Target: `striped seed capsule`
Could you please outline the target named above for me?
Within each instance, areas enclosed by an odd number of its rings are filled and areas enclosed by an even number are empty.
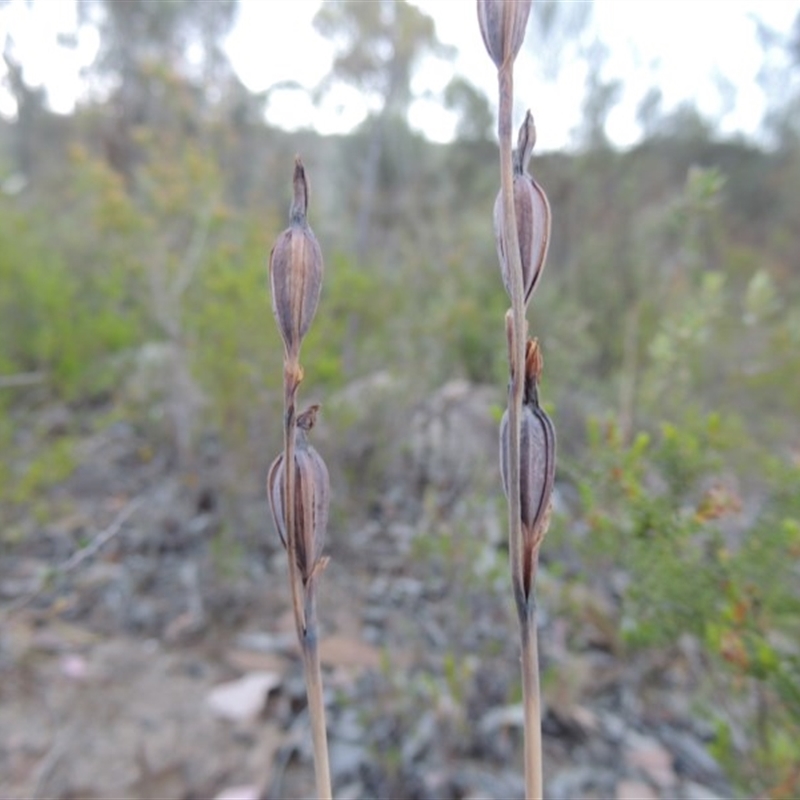
[[[549,417],[539,404],[538,385],[542,367],[541,354],[536,340],[529,340],[526,347],[525,384],[520,426],[520,512],[523,541],[523,575],[526,591],[530,588],[532,562],[546,533],[554,483],[556,448],[555,429]],[[500,434],[500,461],[502,480],[505,493],[509,495],[509,474],[510,431],[507,410],[501,419]]]
[[[513,186],[515,211],[522,269],[524,303],[527,304],[541,276],[548,250],[551,225],[551,214],[548,200],[541,186],[532,178],[527,169],[536,139],[535,125],[530,111],[528,111],[519,132],[517,149],[514,154],[514,171]],[[505,247],[502,193],[498,193],[494,208],[494,229],[497,249],[503,282],[507,292],[511,296],[510,269]]]
[[[313,232],[307,222],[308,190],[304,167],[298,156],[295,163],[293,182],[293,200],[290,212],[290,226],[279,235],[270,255],[269,270],[273,313],[283,340],[287,357],[294,361],[299,357],[300,345],[310,326],[318,306],[324,269],[321,249]]]
[[[295,494],[294,519],[297,536],[296,555],[297,565],[304,583],[308,582],[321,558],[327,525],[330,500],[330,489],[329,474],[323,459],[308,441],[307,433],[313,426],[319,406],[314,405],[298,417],[294,456],[295,466]],[[284,548],[288,547],[284,507],[285,483],[284,454],[280,454],[271,465],[267,480],[267,490],[274,522]]]
[[[507,59],[515,59],[523,42],[531,6],[531,0],[478,0],[477,6],[480,31],[487,51],[498,70]]]

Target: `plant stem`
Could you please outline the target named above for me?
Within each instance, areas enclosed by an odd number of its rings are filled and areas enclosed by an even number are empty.
[[[305,634],[301,639],[301,643],[310,719],[311,723],[317,793],[319,800],[331,800],[332,796],[323,692],[317,633],[317,621],[315,604],[313,595],[314,589],[310,584],[307,589],[306,627]]]
[[[511,135],[512,127],[513,77],[513,65],[509,63],[498,70],[499,88],[499,108],[498,131],[500,150],[504,248],[508,262],[511,285],[513,328],[510,357],[511,369],[509,392],[509,421],[510,435],[509,458],[509,501],[510,557],[513,585],[522,584],[522,565],[521,552],[522,538],[520,508],[520,423],[524,378],[523,374],[524,360],[525,316],[523,299],[522,268],[514,202]]]
[[[297,537],[295,523],[295,479],[294,454],[296,419],[296,399],[297,387],[296,370],[291,363],[286,363],[284,374],[284,511],[289,567],[289,576],[294,616],[298,637],[302,641],[306,625],[301,595],[301,579],[297,562]]]
[[[521,663],[525,731],[525,775],[526,797],[530,800],[541,800],[543,793],[541,723],[539,670],[538,657],[538,641],[536,621],[536,606],[531,593],[530,610],[524,619],[520,617],[521,648],[522,652]]]
[[[314,752],[314,765],[318,800],[331,800],[332,795],[321,671],[318,647],[317,624],[314,584],[316,576],[312,575],[304,586],[297,559],[297,533],[295,519],[295,470],[294,459],[296,424],[296,396],[301,372],[296,360],[289,360],[284,368],[284,489],[284,510],[292,604],[298,640],[301,646]]]
[[[509,544],[512,584],[520,613],[520,627],[522,658],[522,678],[525,720],[525,779],[527,800],[542,800],[542,765],[537,632],[535,624],[534,581],[529,580],[530,594],[526,597],[523,572],[520,485],[520,424],[523,394],[526,327],[521,258],[514,200],[512,156],[513,60],[509,58],[498,70],[499,105],[498,128],[500,155],[504,247],[510,276],[512,305],[512,334],[510,346],[511,377],[509,391],[509,488],[508,492]]]

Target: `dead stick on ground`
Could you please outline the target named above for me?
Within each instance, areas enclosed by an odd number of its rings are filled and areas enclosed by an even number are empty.
[[[144,496],[140,495],[129,502],[117,515],[109,526],[95,536],[88,545],[78,550],[66,560],[47,572],[47,577],[65,575],[75,570],[85,561],[93,556],[104,546],[120,533],[124,524],[141,505],[144,501]],[[45,576],[39,578],[35,588],[12,603],[3,611],[7,615],[21,609],[41,594],[47,581]]]

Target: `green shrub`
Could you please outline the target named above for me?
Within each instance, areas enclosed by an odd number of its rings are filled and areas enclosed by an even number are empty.
[[[590,574],[597,566],[622,568],[628,578],[621,602],[620,628],[629,648],[668,647],[688,632],[703,646],[710,670],[703,676],[710,697],[725,697],[724,705],[713,704],[708,710],[720,717],[717,750],[744,789],[771,792],[775,786],[789,787],[769,796],[788,796],[799,787],[792,765],[797,763],[800,734],[800,647],[800,571],[797,566],[800,553],[800,466],[762,453],[752,468],[761,475],[752,497],[741,497],[727,457],[741,435],[741,425],[711,414],[702,426],[664,424],[654,436],[642,433],[626,444],[614,422],[590,424],[590,448],[577,471],[582,507],[581,516],[587,532],[584,538],[573,542]],[[743,751],[726,732],[734,724],[743,729],[748,742]],[[758,504],[760,511],[750,524],[742,524],[745,504]]]

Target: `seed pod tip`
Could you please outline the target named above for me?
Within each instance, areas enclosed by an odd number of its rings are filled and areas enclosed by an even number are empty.
[[[314,234],[306,220],[308,189],[304,168],[298,156],[295,165],[293,184],[293,199],[290,215],[290,226],[279,235],[270,255],[269,270],[273,312],[284,343],[285,351],[289,361],[297,361],[301,343],[311,324],[319,302],[324,267],[321,250]]]
[[[478,0],[477,6],[480,31],[487,51],[498,70],[508,61],[515,59],[523,42],[531,6],[531,0]]]

